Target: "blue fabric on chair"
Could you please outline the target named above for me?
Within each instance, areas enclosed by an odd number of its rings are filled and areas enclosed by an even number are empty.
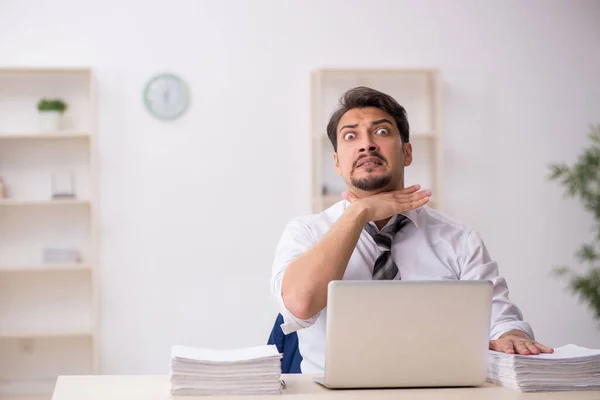
[[[283,322],[283,316],[279,313],[276,319],[267,344],[276,346],[279,352],[283,354],[282,361],[282,373],[287,374],[300,374],[301,370],[300,365],[301,365],[302,357],[299,351],[298,341],[298,337],[296,332],[285,335],[280,327]]]

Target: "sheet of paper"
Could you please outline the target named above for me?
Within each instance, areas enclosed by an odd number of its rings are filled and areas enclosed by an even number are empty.
[[[199,361],[226,362],[232,362],[254,360],[266,358],[277,357],[281,356],[275,345],[265,345],[252,347],[236,349],[213,349],[197,348],[186,346],[173,346],[171,356],[173,358],[185,359]]]

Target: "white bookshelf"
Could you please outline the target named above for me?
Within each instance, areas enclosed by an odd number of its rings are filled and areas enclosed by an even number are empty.
[[[91,68],[38,68],[0,67],[0,176],[5,186],[5,197],[0,199],[0,355],[0,399],[50,399],[57,376],[64,375],[98,373],[97,272],[97,171],[95,135],[95,79]],[[41,97],[63,99],[68,105],[60,130],[53,132],[40,132],[37,104]],[[54,199],[52,195],[52,173],[72,174],[75,197]],[[76,249],[81,257],[75,262],[44,262],[43,248],[63,248]]]
[[[366,86],[379,90],[392,96],[406,109],[410,128],[409,140],[413,148],[413,164],[405,169],[405,186],[417,184],[432,190],[432,197],[428,206],[440,209],[443,207],[443,166],[441,109],[442,101],[441,76],[437,69],[348,69],[320,69],[312,72],[311,95],[312,110],[311,115],[312,181],[312,212],[319,212],[329,207],[341,199],[340,194],[345,188],[342,178],[336,175],[333,163],[333,147],[326,133],[326,127],[331,115],[338,105],[338,101],[344,92],[356,86]]]

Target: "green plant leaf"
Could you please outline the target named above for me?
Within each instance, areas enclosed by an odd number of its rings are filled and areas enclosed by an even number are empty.
[[[53,99],[41,98],[37,105],[38,111],[42,112],[47,111],[55,111],[64,112],[67,108],[67,104],[63,100],[59,99]]]
[[[564,164],[552,164],[549,166],[551,171],[549,178],[549,179],[554,180],[555,180],[564,176],[564,175],[569,173],[569,171],[568,167]]]
[[[585,244],[577,251],[576,256],[580,262],[593,262],[598,259],[599,255],[598,254],[595,250],[592,244]]]
[[[564,266],[560,267],[557,267],[552,270],[553,275],[559,276],[563,276],[571,273],[571,272],[568,267]]]
[[[570,286],[572,291],[579,296],[580,301],[587,302],[590,308],[593,312],[596,319],[600,320],[600,268],[596,268],[591,270],[588,274],[574,277],[571,282]]]

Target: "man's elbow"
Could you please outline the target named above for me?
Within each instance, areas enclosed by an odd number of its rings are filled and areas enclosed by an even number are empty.
[[[310,299],[305,296],[301,296],[290,294],[283,293],[282,295],[284,304],[287,310],[295,317],[304,320],[310,319],[312,317],[318,312],[314,310],[314,306],[310,300]]]

